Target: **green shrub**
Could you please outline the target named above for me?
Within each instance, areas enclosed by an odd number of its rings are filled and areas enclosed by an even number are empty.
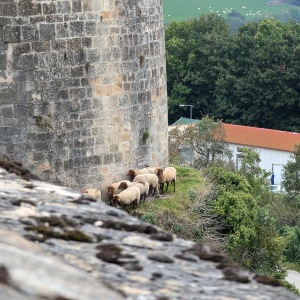
[[[142,221],[147,222],[153,224],[155,224],[155,218],[153,214],[151,213],[147,213],[143,215],[142,214],[141,219]]]
[[[284,229],[284,234],[286,242],[286,246],[284,252],[284,254],[286,258],[286,260],[300,264],[300,229],[298,226],[292,227],[288,227],[287,225]]]

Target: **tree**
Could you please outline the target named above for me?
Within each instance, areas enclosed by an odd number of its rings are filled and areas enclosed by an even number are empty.
[[[255,22],[248,23],[240,28],[236,34],[233,42],[235,46],[234,51],[230,57],[231,61],[230,68],[227,74],[217,80],[215,94],[217,110],[215,114],[218,118],[222,118],[226,122],[251,126],[283,130],[296,131],[300,129],[300,122],[295,115],[300,102],[299,77],[299,61],[297,61],[295,56],[299,43],[299,24],[289,23],[284,25],[273,19],[269,19],[259,23]]]
[[[196,19],[178,22],[171,22],[166,31],[167,72],[168,83],[167,81],[169,112],[169,121],[172,125],[182,114],[178,104],[189,104],[194,105],[194,117],[201,119],[201,114],[209,114],[214,112],[213,92],[215,87],[216,80],[227,68],[226,64],[225,47],[227,39],[230,38],[230,31],[225,19],[215,14],[203,15]]]
[[[260,167],[259,164],[261,161],[259,153],[254,149],[248,148],[249,147],[244,147],[237,150],[239,151],[240,163],[238,172],[245,176],[253,188],[256,185],[260,186],[264,184],[265,183],[267,178],[270,174],[271,173],[267,172]]]
[[[214,119],[208,116],[204,116],[202,119],[195,123],[189,125],[184,131],[184,135],[185,143],[189,145],[195,152],[197,157],[196,166],[199,167],[205,167],[212,163],[216,163],[218,160],[225,161],[230,161],[232,155],[230,150],[225,142],[225,132],[223,126],[222,121],[215,122]]]
[[[169,157],[170,163],[177,165],[181,162],[180,151],[180,150],[184,143],[184,136],[182,131],[177,127],[176,127],[169,131],[168,138]]]
[[[202,115],[213,115],[227,123],[290,131],[300,131],[300,119],[298,114],[300,103],[300,62],[299,58],[300,52],[300,25],[295,22],[283,23],[274,19],[264,20],[257,22],[249,22],[240,27],[236,32],[231,32],[225,19],[214,14],[208,14],[196,19],[180,22],[173,22],[166,30],[166,36],[169,118],[171,124],[180,117],[182,112],[178,104],[189,104],[194,105],[194,117],[200,119]],[[232,13],[233,18],[237,18],[238,14]]]
[[[283,169],[282,184],[290,196],[296,197],[300,195],[300,144],[296,144],[298,145],[295,145],[294,152],[292,156],[292,160],[288,161],[286,165],[283,166]]]
[[[284,247],[283,238],[280,237],[276,229],[275,218],[271,216],[267,208],[260,205],[257,197],[253,194],[253,190],[246,177],[239,172],[231,172],[219,167],[209,167],[205,172],[208,177],[216,186],[216,195],[210,205],[220,225],[217,227],[222,230],[222,234],[228,235],[228,242],[225,249],[233,259],[251,271],[266,273],[274,275],[280,270],[280,264]]]

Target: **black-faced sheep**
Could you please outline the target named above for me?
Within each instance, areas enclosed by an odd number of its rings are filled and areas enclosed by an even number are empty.
[[[128,175],[130,181],[134,181],[133,180],[137,175],[148,174],[156,174],[157,170],[157,168],[151,167],[144,167],[146,168],[138,169],[130,169],[127,174],[127,177]]]
[[[89,194],[87,195],[91,196],[96,199],[101,200],[101,191],[99,189],[93,188],[87,188],[89,189],[85,189],[81,191],[81,193],[85,194]]]
[[[175,193],[176,175],[176,169],[173,167],[167,167],[164,169],[157,169],[157,175],[159,179],[160,189],[162,194],[164,192],[163,189],[165,183],[167,184],[166,188],[166,192],[168,189],[169,183],[173,183],[174,187],[174,191]]]
[[[149,191],[149,196],[154,195],[158,195],[159,193],[158,187],[159,183],[158,182],[159,180],[157,175],[155,174],[140,174],[142,175],[137,175],[133,180],[133,182],[142,181],[146,181],[148,182],[150,186]]]
[[[116,206],[116,204],[113,200],[114,193],[115,194],[117,194],[121,192],[126,188],[133,185],[132,184],[129,180],[124,180],[114,183],[110,184],[112,185],[107,186],[108,194],[108,200],[110,205],[115,206]],[[122,183],[126,183],[126,187],[123,188]]]
[[[114,202],[118,204],[122,207],[126,209],[131,204],[133,204],[134,207],[138,207],[137,206],[140,200],[140,190],[139,188],[135,186],[131,186],[124,190],[120,193],[113,196],[113,198]]]

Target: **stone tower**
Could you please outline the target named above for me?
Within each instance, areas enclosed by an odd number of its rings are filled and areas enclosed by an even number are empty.
[[[103,190],[108,183],[125,178],[128,168],[142,167],[146,164],[160,166],[168,163],[166,76],[164,34],[161,0],[0,0],[0,153],[6,153],[10,158],[22,161],[32,172],[38,175],[44,180],[78,189],[89,187],[97,187]]]

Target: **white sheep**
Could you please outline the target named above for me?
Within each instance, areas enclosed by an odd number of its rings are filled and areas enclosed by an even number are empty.
[[[141,195],[140,196],[140,201],[146,202],[145,201],[149,193],[150,185],[147,181],[143,180],[141,180],[133,182],[133,185],[138,187],[140,190]]]
[[[163,193],[163,188],[165,183],[167,184],[166,188],[166,192],[168,189],[169,183],[173,183],[174,187],[174,193],[175,191],[176,175],[177,173],[175,168],[173,167],[167,167],[164,169],[160,169],[162,168],[157,169],[157,175],[159,179],[159,182],[162,195]]]
[[[115,194],[113,197],[114,202],[119,204],[120,206],[125,208],[126,209],[131,204],[133,204],[134,207],[138,207],[137,206],[140,200],[140,190],[139,188],[135,186],[131,186],[124,190],[120,193],[119,194]]]
[[[133,180],[137,175],[148,174],[156,174],[157,170],[157,168],[153,167],[144,167],[146,168],[138,169],[130,169],[127,174],[127,175],[132,182]]]
[[[132,186],[132,183],[128,180],[124,180],[114,183],[110,184],[112,185],[107,186],[108,194],[109,205],[116,206],[116,204],[113,200],[114,193],[115,194],[117,194],[121,192],[126,188]],[[126,183],[126,187],[123,187],[122,183]]]
[[[101,200],[101,191],[99,189],[95,188],[87,188],[89,189],[85,189],[81,191],[81,193],[90,195],[92,197],[96,199]]]
[[[159,194],[158,185],[159,185],[158,181],[159,182],[158,176],[155,174],[140,174],[142,175],[137,175],[133,180],[133,182],[142,181],[146,181],[149,183],[150,187],[149,192],[149,196],[152,195]]]

